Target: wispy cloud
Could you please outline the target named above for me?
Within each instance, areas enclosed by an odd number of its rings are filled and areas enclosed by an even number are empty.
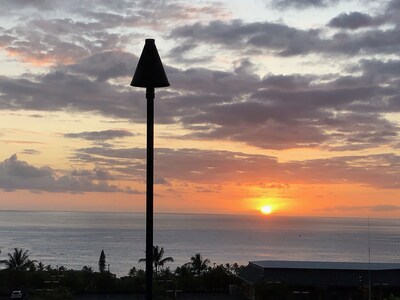
[[[134,134],[127,130],[123,130],[117,129],[115,130],[94,131],[90,132],[70,133],[68,133],[64,134],[65,137],[70,138],[78,138],[93,141],[101,141],[114,139],[127,137],[134,136]]]
[[[398,211],[400,210],[400,206],[394,205],[388,205],[382,204],[382,205],[362,206],[341,206],[329,207],[321,210],[326,211],[345,211],[349,212],[354,211],[361,211],[378,212],[382,213],[389,212]]]
[[[34,149],[25,149],[21,152],[24,154],[32,155],[36,155],[41,153],[42,152]]]

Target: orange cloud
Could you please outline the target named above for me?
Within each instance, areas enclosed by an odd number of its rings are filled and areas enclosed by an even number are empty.
[[[59,64],[69,64],[74,63],[75,59],[71,57],[62,57],[58,55],[53,55],[50,53],[27,53],[26,51],[18,49],[12,47],[3,48],[8,56],[15,58],[19,60],[24,63],[30,64],[36,67],[45,67],[54,65]]]

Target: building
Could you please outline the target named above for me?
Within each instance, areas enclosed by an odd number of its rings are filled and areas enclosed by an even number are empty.
[[[391,295],[395,295],[400,296],[400,263],[372,263],[350,262],[328,262],[306,261],[252,261],[239,273],[239,277],[243,282],[243,292],[248,299],[255,300],[315,299],[328,300],[359,300],[368,299],[369,293],[371,293],[371,299],[384,299]]]

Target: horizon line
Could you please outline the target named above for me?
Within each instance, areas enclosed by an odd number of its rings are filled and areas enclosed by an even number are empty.
[[[227,216],[245,216],[252,217],[256,216],[261,217],[266,219],[275,218],[313,218],[336,219],[356,219],[389,220],[399,220],[394,217],[374,217],[366,216],[368,217],[354,216],[337,216],[315,215],[286,215],[276,214],[264,215],[257,212],[252,213],[216,213],[194,212],[154,212],[154,214],[163,215],[204,215]],[[145,211],[115,211],[93,210],[50,210],[28,209],[0,209],[0,212],[30,212],[65,213],[97,213],[134,214],[145,214]]]

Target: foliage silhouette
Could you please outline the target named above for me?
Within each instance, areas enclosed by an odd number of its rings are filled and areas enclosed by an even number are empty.
[[[21,248],[14,248],[14,252],[12,253],[8,253],[8,260],[5,260],[4,263],[9,270],[14,271],[25,271],[32,267],[34,261],[29,259],[29,250],[25,250],[25,251]]]
[[[106,257],[104,251],[105,250],[102,250],[100,255],[98,264],[99,266],[99,271],[100,273],[104,273],[106,268]]]
[[[145,271],[136,267],[132,268],[129,272],[129,276],[117,277],[109,271],[97,272],[90,266],[85,266],[80,270],[72,270],[62,266],[52,267],[41,262],[36,263],[29,258],[29,251],[16,248],[9,254],[7,262],[7,269],[0,270],[0,297],[16,289],[29,293],[30,299],[71,299],[74,295],[85,294],[102,294],[106,295],[134,293],[139,295],[145,291]],[[155,294],[158,298],[170,299],[172,290],[181,290],[185,293],[199,293],[218,292],[227,293],[229,284],[237,284],[237,277],[235,280],[232,270],[234,265],[221,265],[215,268],[208,267],[209,260],[204,258],[198,253],[191,257],[192,261],[172,270],[164,265],[173,261],[172,257],[164,257],[164,248],[155,246],[154,251],[154,260],[153,265],[156,270],[157,277],[155,281]]]
[[[164,248],[162,247],[157,246],[153,246],[153,266],[155,273],[156,277],[157,276],[159,268],[163,268],[164,265],[168,262],[172,262],[174,261],[172,257],[169,257],[163,258],[164,254]],[[143,258],[138,261],[140,262],[146,262],[146,258]]]
[[[200,253],[196,253],[195,255],[191,257],[191,262],[187,263],[190,264],[191,268],[196,275],[199,276],[205,271],[206,271],[210,262],[210,260],[206,258],[207,259],[203,259]]]

